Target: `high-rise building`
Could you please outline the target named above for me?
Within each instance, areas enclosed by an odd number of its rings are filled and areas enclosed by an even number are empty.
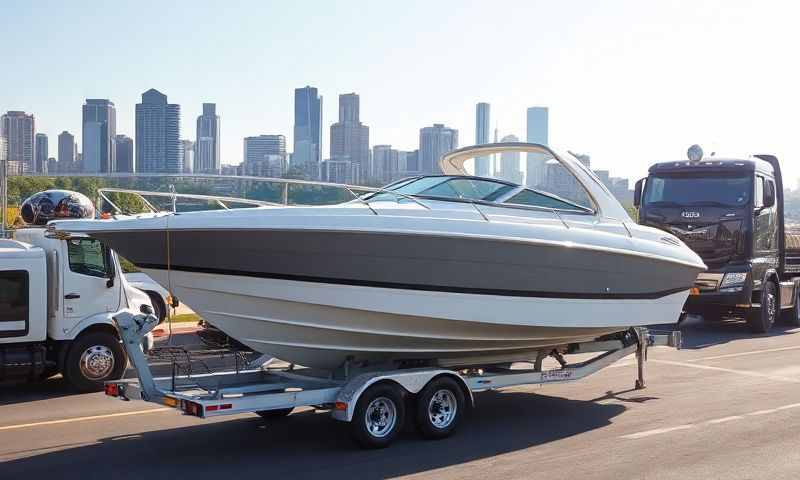
[[[47,134],[37,133],[35,136],[35,164],[33,170],[38,173],[48,174],[48,166],[47,161],[49,154],[49,147]]]
[[[359,180],[358,177],[359,172],[356,165],[347,160],[335,160],[329,159],[322,162],[321,173],[322,179],[327,182],[343,184],[357,184]]]
[[[74,172],[76,168],[77,154],[75,141],[73,135],[66,131],[64,131],[58,135],[58,169],[59,173],[65,173]]]
[[[523,179],[523,174],[520,168],[520,152],[504,152],[500,154],[500,164],[499,169],[496,173],[496,177],[519,184],[521,184]],[[519,138],[514,135],[507,135],[501,139],[501,143],[519,142]]]
[[[427,174],[442,173],[438,162],[444,154],[449,152],[458,148],[458,130],[449,128],[442,124],[435,124],[431,127],[425,127],[420,130],[419,157],[419,170],[423,173]]]
[[[287,156],[286,147],[286,140],[284,135],[258,135],[260,136],[246,137],[244,140],[244,157],[242,166],[244,175],[278,178],[283,176],[286,171]]]
[[[3,162],[7,160],[8,151],[7,150],[7,142],[5,136],[1,135],[0,136],[0,162]]]
[[[489,143],[490,139],[490,104],[481,102],[476,105],[476,123],[475,144],[478,145]],[[482,156],[474,158],[475,166],[474,170],[476,176],[480,176],[487,177],[491,176],[491,157],[487,156]]]
[[[86,99],[82,112],[83,125],[82,142],[82,168],[84,172],[93,173],[110,173],[116,171],[115,165],[116,149],[114,144],[116,133],[116,110],[113,102],[106,99]]]
[[[294,118],[292,166],[300,169],[309,177],[316,178],[320,167],[322,152],[321,148],[322,142],[322,97],[318,95],[318,90],[313,87],[308,86],[295,89],[294,106]]]
[[[399,154],[398,161],[403,176],[419,174],[421,172],[419,166],[419,150],[414,150],[412,151],[400,151]]]
[[[544,145],[548,145],[549,141],[549,132],[548,107],[532,107],[527,109],[527,142]],[[544,154],[532,152],[527,154],[526,168],[527,172],[526,185],[533,187],[542,186],[546,178],[546,164],[548,157]]]
[[[34,157],[35,147],[35,120],[33,114],[29,115],[22,111],[9,111],[0,117],[0,136],[4,137],[6,141],[7,160],[9,163],[9,172],[13,171],[23,173],[34,171],[35,161]]]
[[[349,161],[359,173],[360,177],[366,179],[369,175],[369,160],[370,156],[369,141],[369,127],[360,122],[360,100],[358,95],[353,93],[339,95],[339,121],[330,126],[330,156],[332,161]]]
[[[58,169],[58,164],[56,158],[50,156],[47,160],[47,173],[51,174],[60,173]]]
[[[194,144],[194,164],[193,171],[196,173],[208,173],[219,174],[221,167],[220,142],[220,132],[221,128],[220,117],[216,113],[216,104],[212,103],[202,103],[203,114],[197,117],[196,140]]]
[[[397,177],[400,173],[399,158],[399,151],[391,148],[391,145],[375,145],[372,150],[372,165],[371,178],[382,183],[388,183]]]
[[[194,173],[197,159],[195,149],[195,142],[188,140],[181,140],[182,148],[184,173]],[[215,170],[214,173],[218,174],[220,170]]]
[[[136,105],[135,152],[136,157],[135,168],[136,172],[146,173],[153,172],[179,173],[183,172],[180,137],[180,105],[167,103],[167,96],[154,89],[150,89],[142,94],[142,102]]]
[[[134,173],[135,171],[134,144],[133,139],[125,135],[120,134],[115,136],[116,158],[116,171],[123,173]]]

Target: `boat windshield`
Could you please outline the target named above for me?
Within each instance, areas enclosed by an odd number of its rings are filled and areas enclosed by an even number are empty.
[[[515,185],[481,178],[437,176],[427,176],[397,183],[389,186],[387,190],[410,196],[420,196],[450,199],[485,201],[492,202],[513,190],[517,188]],[[384,193],[378,192],[367,199],[371,201],[388,200],[397,201],[399,197],[390,193]]]

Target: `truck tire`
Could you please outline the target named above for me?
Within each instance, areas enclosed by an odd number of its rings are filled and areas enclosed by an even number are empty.
[[[792,308],[788,310],[783,313],[783,319],[786,324],[790,326],[796,327],[800,327],[800,288],[795,288],[795,290]]]
[[[158,318],[158,323],[161,324],[165,319],[167,315],[167,309],[160,295],[154,292],[150,291],[145,292],[150,299],[154,311],[153,313],[156,318]]]
[[[127,357],[119,340],[115,335],[105,332],[91,332],[80,336],[72,343],[66,356],[62,372],[69,385],[78,392],[91,392],[103,390],[105,381],[121,379],[127,366]]]
[[[760,305],[760,309],[751,309],[748,313],[747,324],[752,333],[767,333],[774,324],[778,313],[778,299],[776,286],[772,280],[765,282],[761,291]]]
[[[353,418],[350,423],[351,434],[355,441],[363,448],[370,449],[385,448],[394,440],[403,426],[405,417],[405,405],[402,387],[393,383],[379,383],[368,388],[360,397],[356,405]]]
[[[429,439],[442,439],[451,435],[457,428],[463,416],[465,409],[464,393],[454,379],[446,377],[441,377],[431,381],[416,397],[416,424],[423,437]]]

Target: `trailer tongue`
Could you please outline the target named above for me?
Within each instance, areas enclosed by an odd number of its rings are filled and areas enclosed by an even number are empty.
[[[139,378],[106,383],[105,394],[126,400],[139,399],[172,407],[186,414],[202,418],[250,412],[267,418],[287,415],[296,407],[310,406],[331,411],[333,418],[350,423],[352,435],[363,448],[376,448],[388,446],[402,427],[408,405],[413,408],[418,429],[426,438],[443,438],[453,433],[465,411],[473,407],[473,392],[512,386],[570,382],[586,377],[631,354],[635,354],[638,368],[635,388],[645,388],[645,365],[648,346],[680,347],[681,333],[653,334],[645,328],[633,328],[620,338],[569,345],[563,352],[550,352],[561,366],[554,369],[544,369],[544,357],[518,360],[531,363],[530,368],[511,368],[510,362],[456,369],[444,367],[398,368],[397,364],[367,367],[347,366],[334,372],[300,368],[271,368],[263,356],[235,370],[215,373],[154,378],[144,354],[138,347],[142,337],[158,323],[156,317],[123,312],[114,318],[130,360]],[[564,355],[596,353],[594,357],[575,363],[566,363]]]

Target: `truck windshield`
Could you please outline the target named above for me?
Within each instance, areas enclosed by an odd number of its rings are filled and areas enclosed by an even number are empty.
[[[708,177],[677,175],[675,176],[654,176],[648,178],[645,189],[644,204],[652,206],[696,206],[705,205],[712,206],[735,207],[746,205],[750,201],[753,185],[752,178],[748,176],[726,176]]]

